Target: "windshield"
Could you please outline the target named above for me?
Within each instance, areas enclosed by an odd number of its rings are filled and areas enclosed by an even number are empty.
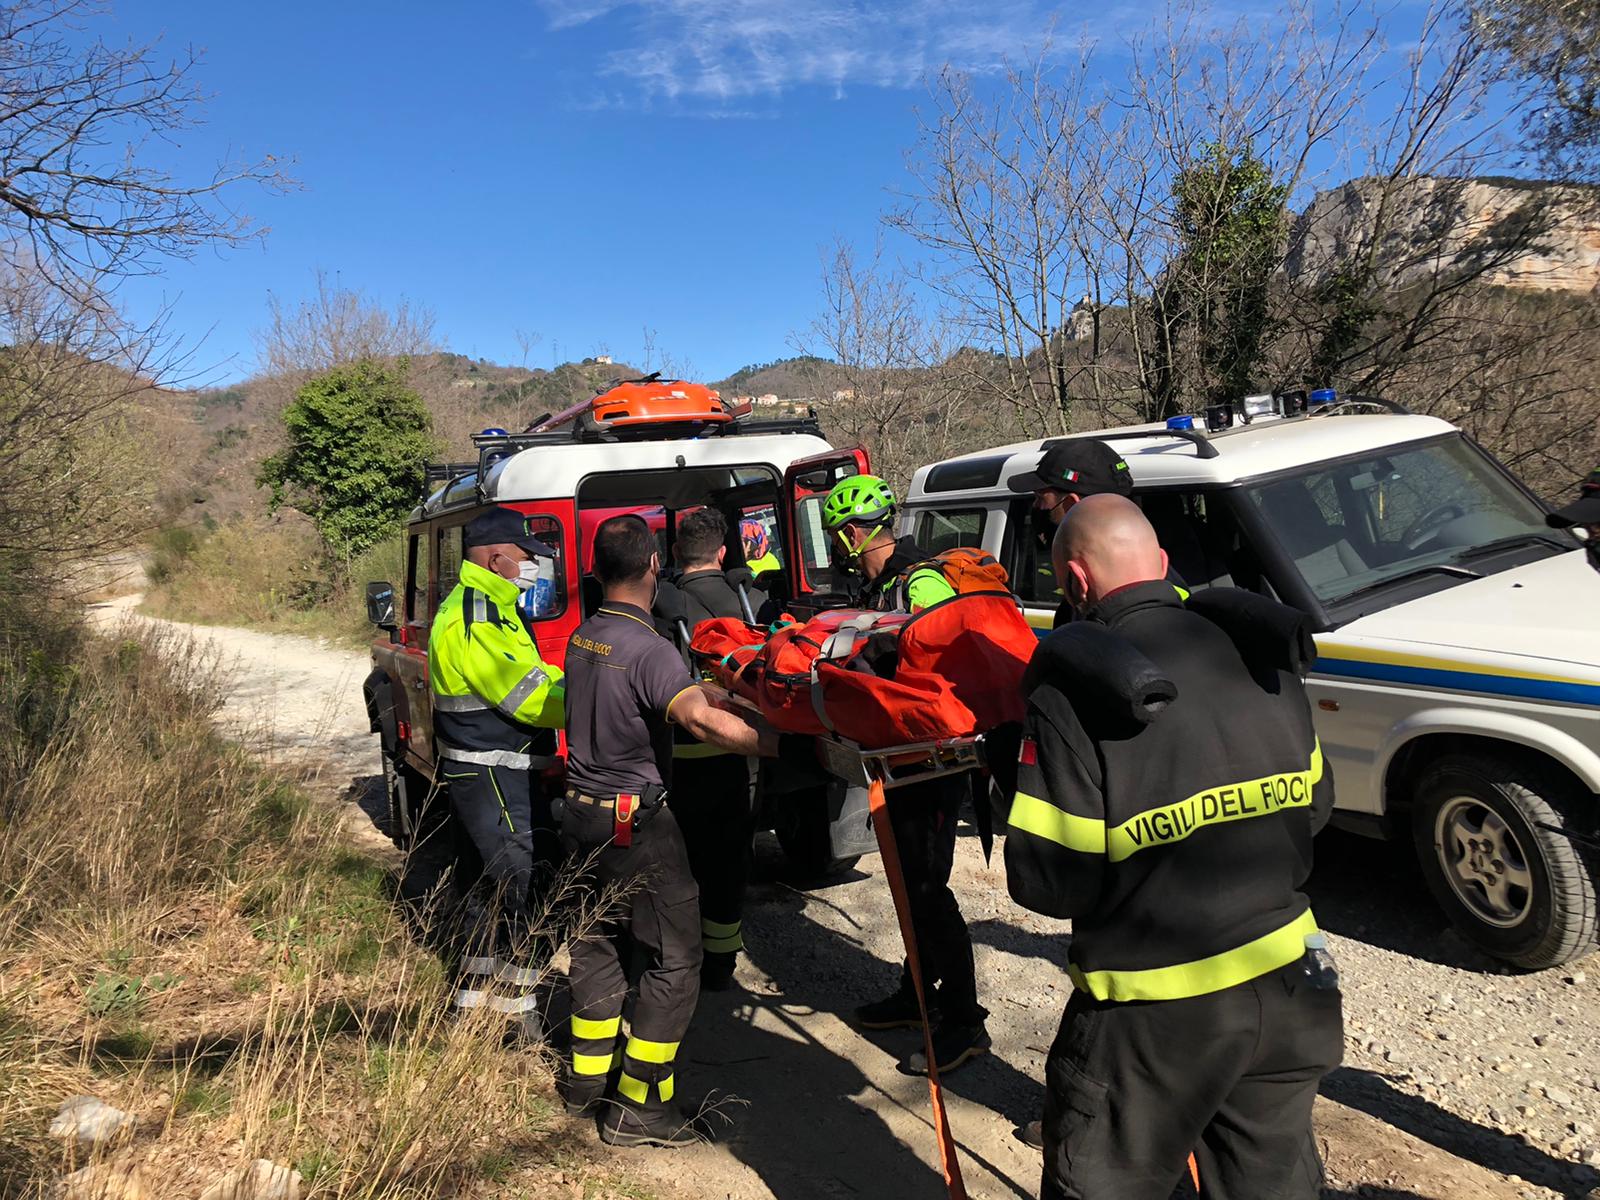
[[[1302,473],[1245,489],[1258,510],[1319,601],[1330,604],[1417,573],[1467,577],[1487,572],[1495,548],[1548,544],[1550,554],[1568,548],[1545,524],[1543,511],[1471,444],[1458,438],[1332,463],[1313,464]]]

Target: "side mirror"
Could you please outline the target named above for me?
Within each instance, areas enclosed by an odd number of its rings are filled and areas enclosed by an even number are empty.
[[[367,614],[369,622],[382,629],[394,631],[397,627],[394,589],[392,584],[386,581],[380,582],[368,582],[366,586],[366,600]]]

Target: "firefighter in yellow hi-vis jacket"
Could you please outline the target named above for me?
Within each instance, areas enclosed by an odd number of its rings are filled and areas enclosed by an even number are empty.
[[[462,1010],[486,1005],[511,1017],[536,1035],[541,1029],[535,1006],[532,933],[527,924],[533,891],[553,873],[561,852],[548,798],[541,793],[535,772],[555,754],[554,731],[565,723],[562,671],[542,659],[516,608],[518,597],[538,577],[536,558],[553,556],[551,549],[529,534],[525,517],[511,509],[495,508],[471,521],[463,531],[464,558],[458,584],[443,601],[433,623],[428,647],[440,782],[447,787],[453,815],[483,861],[483,882],[492,887],[492,919],[469,912],[455,1004]]]

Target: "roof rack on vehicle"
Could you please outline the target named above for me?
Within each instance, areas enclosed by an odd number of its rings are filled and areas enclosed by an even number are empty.
[[[1106,442],[1121,440],[1175,438],[1189,442],[1195,446],[1198,458],[1207,459],[1218,457],[1219,452],[1206,436],[1193,430],[1169,428],[1124,430],[1101,433],[1074,435],[1048,439],[1041,444],[1042,450],[1057,444],[1073,440],[1092,440]]]
[[[518,452],[531,448],[647,441],[671,441],[748,436],[801,435],[822,436],[822,430],[814,408],[802,416],[754,419],[740,417],[723,425],[704,427],[694,422],[658,424],[633,430],[595,429],[569,423],[549,430],[514,433],[494,427],[471,437],[479,456],[475,462],[428,464],[425,469],[424,500],[440,488],[474,474],[481,483],[496,463]]]

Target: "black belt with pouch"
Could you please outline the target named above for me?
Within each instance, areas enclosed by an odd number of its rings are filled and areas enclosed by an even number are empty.
[[[667,790],[659,785],[649,785],[642,793],[619,793],[596,796],[569,788],[565,798],[568,802],[584,804],[613,812],[613,831],[612,844],[619,847],[631,847],[635,828],[642,826],[647,818],[663,806]]]

